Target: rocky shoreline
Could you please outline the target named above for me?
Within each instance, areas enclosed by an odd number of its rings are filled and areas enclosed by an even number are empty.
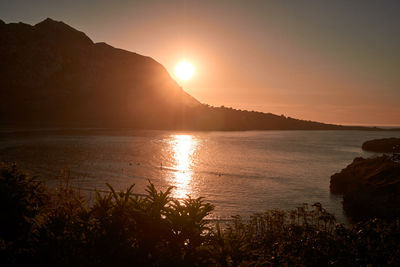
[[[392,137],[393,138],[387,138],[370,140],[363,143],[362,145],[362,149],[366,151],[381,153],[396,153],[400,148],[400,138],[396,138]]]
[[[343,194],[343,207],[346,214],[349,218],[351,222],[355,222],[376,217],[389,220],[400,216],[400,163],[393,160],[393,156],[383,155],[378,157],[365,159],[360,157],[355,158],[352,163],[342,170],[342,171],[331,176],[330,187],[331,194]]]

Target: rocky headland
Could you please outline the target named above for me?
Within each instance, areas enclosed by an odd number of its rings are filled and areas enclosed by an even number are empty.
[[[366,151],[382,153],[390,153],[395,152],[400,149],[400,138],[397,138],[393,137],[391,138],[387,138],[370,140],[363,143],[362,145],[362,149]]]
[[[400,216],[400,163],[395,161],[392,156],[383,155],[378,157],[365,159],[360,157],[355,158],[352,163],[342,170],[342,171],[331,176],[330,185],[331,194],[343,194],[343,208],[350,221],[355,222],[375,217],[389,220]]]

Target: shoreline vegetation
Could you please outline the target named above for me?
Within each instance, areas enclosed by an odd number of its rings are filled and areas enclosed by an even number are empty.
[[[232,216],[232,221],[223,227],[217,222],[210,222],[205,219],[208,214],[212,213],[214,207],[201,198],[176,201],[170,195],[171,187],[164,192],[158,190],[149,182],[146,196],[136,196],[131,193],[133,186],[122,192],[117,192],[109,185],[111,193],[98,193],[94,202],[90,203],[67,183],[54,190],[47,189],[39,180],[20,171],[14,163],[0,163],[0,207],[3,213],[0,222],[0,261],[5,266],[236,266],[394,266],[400,266],[400,222],[399,218],[362,220],[350,226],[336,223],[335,217],[329,213],[318,203],[311,205],[305,204],[290,211],[272,210],[254,214],[247,220],[237,216]]]

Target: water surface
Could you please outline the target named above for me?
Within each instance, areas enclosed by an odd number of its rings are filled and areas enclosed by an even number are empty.
[[[67,177],[76,185],[84,189],[107,189],[104,183],[109,183],[119,190],[126,189],[130,184],[135,184],[135,192],[143,193],[149,179],[159,188],[164,190],[169,186],[174,186],[173,196],[178,198],[203,196],[208,201],[216,205],[213,217],[226,219],[235,214],[246,216],[252,213],[274,208],[291,209],[305,203],[320,202],[340,220],[344,221],[341,203],[342,197],[329,194],[329,184],[330,176],[350,164],[354,157],[360,156],[367,157],[374,155],[361,150],[361,144],[367,140],[386,137],[400,137],[399,132],[335,131],[260,131],[238,132],[184,132],[162,131],[137,131],[129,130],[119,131],[87,129],[83,130],[65,131],[61,130],[20,132],[11,130],[0,132],[0,159],[16,162],[31,173],[39,176],[51,186],[58,183],[62,178]]]

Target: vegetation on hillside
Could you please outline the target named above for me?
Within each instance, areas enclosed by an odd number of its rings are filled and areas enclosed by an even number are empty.
[[[88,204],[81,195],[67,184],[54,191],[45,188],[38,180],[18,171],[15,165],[0,163],[0,202],[2,214],[0,224],[0,261],[3,266],[250,266],[400,266],[400,225],[398,220],[387,222],[376,219],[363,222],[348,228],[341,224],[337,224],[334,217],[318,203],[311,206],[305,204],[291,211],[273,210],[255,214],[248,220],[235,215],[229,224],[222,227],[217,223],[211,223],[205,218],[213,211],[213,206],[200,198],[194,199],[190,198],[180,201],[170,198],[171,187],[165,191],[158,191],[150,182],[145,197],[132,194],[133,186],[122,192],[116,192],[110,185],[110,193],[103,194],[97,193],[96,200]]]

